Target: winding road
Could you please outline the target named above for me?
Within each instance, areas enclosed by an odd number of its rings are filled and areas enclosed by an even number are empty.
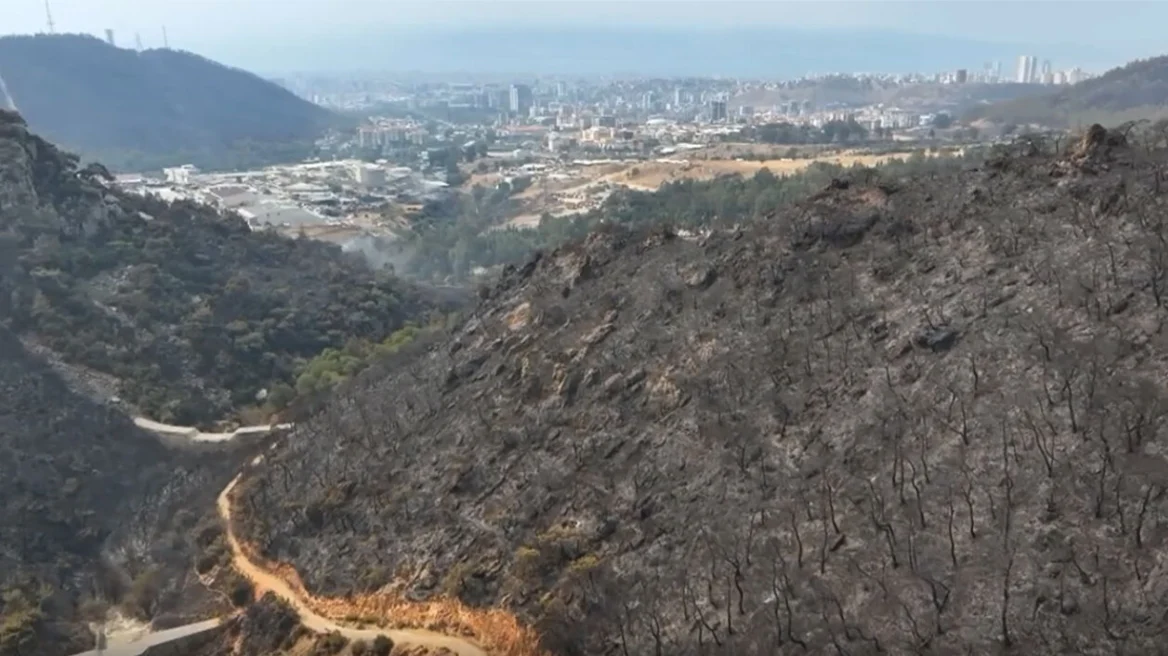
[[[459,656],[488,656],[484,650],[468,640],[419,629],[358,629],[344,626],[320,615],[311,609],[301,593],[295,591],[288,582],[253,561],[245,551],[234,532],[232,521],[231,494],[241,478],[238,474],[218,497],[217,505],[220,516],[226,527],[226,535],[232,554],[235,568],[253,583],[257,597],[267,592],[271,592],[289,604],[298,614],[303,625],[316,633],[336,632],[352,640],[360,639],[370,641],[381,635],[388,637],[396,644],[410,649],[419,647],[431,650],[445,649]]]
[[[457,656],[488,656],[485,650],[470,640],[422,629],[361,629],[342,625],[315,612],[305,592],[295,589],[288,581],[252,559],[234,532],[231,495],[243,475],[239,474],[222,490],[217,499],[217,508],[231,552],[235,569],[252,583],[257,598],[269,591],[293,607],[305,628],[319,634],[335,632],[351,640],[361,639],[370,642],[380,636],[385,636],[408,650],[442,651]],[[224,619],[213,619],[202,622],[151,633],[125,642],[111,643],[105,649],[87,651],[75,656],[141,656],[147,649],[218,627]],[[226,442],[243,435],[261,434],[291,428],[293,424],[285,424],[242,427],[230,433],[204,433],[195,428],[170,425],[135,416],[134,423],[140,428],[160,436],[181,437],[196,442]],[[253,463],[257,464],[262,460],[260,455]]]

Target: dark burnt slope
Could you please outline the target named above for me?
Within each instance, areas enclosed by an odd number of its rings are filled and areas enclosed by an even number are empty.
[[[29,355],[12,332],[0,327],[0,562],[0,615],[5,619],[0,635],[0,655],[71,654],[91,646],[92,636],[84,629],[81,602],[88,599],[111,605],[123,603],[147,619],[160,613],[178,611],[179,599],[188,602],[203,589],[193,578],[195,527],[244,455],[165,446],[155,437],[139,430],[126,416],[74,393],[43,361]],[[140,595],[149,580],[149,598]]]
[[[121,397],[129,412],[175,424],[207,424],[230,417],[234,410],[256,403],[257,394],[294,381],[303,362],[355,338],[379,340],[426,312],[451,308],[455,303],[376,270],[332,244],[250,230],[243,219],[194,202],[170,202],[123,192],[110,184],[99,164],[79,168],[77,158],[34,134],[19,116],[0,110],[0,259],[13,266],[0,272],[0,322],[62,363],[107,381],[98,397]]]
[[[355,382],[322,415],[297,430],[244,487],[240,504],[250,535],[267,555],[293,563],[314,591],[333,595],[397,583],[410,596],[454,594],[471,603],[507,605],[540,628],[550,650],[565,654],[967,653],[1152,653],[1161,642],[1168,599],[1160,551],[1168,528],[1168,462],[1164,457],[1168,344],[1162,331],[1168,252],[1161,178],[1166,153],[1136,152],[1099,128],[1064,153],[1024,143],[973,170],[910,180],[856,179],[839,183],[767,222],[689,240],[661,231],[603,231],[508,272],[449,342]]]

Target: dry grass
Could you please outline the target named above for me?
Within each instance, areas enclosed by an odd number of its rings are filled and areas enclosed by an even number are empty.
[[[471,609],[456,599],[445,597],[419,602],[406,600],[396,593],[378,593],[354,596],[350,598],[325,598],[313,596],[308,592],[296,570],[288,564],[267,562],[249,545],[241,545],[249,560],[285,582],[311,611],[335,622],[342,623],[357,617],[385,629],[421,629],[450,636],[471,638],[493,656],[544,656],[536,632],[522,625],[514,615],[501,609]]]
[[[835,155],[811,158],[754,160],[690,160],[684,163],[660,162],[656,161],[636,163],[602,178],[607,181],[628,186],[635,189],[656,190],[664,183],[687,179],[706,180],[722,175],[733,174],[750,176],[765,168],[777,175],[787,175],[801,171],[813,164],[819,162],[844,166],[877,166],[891,159],[907,157],[910,153],[902,153],[878,155],[857,153],[843,153]]]
[[[294,604],[339,625],[357,618],[385,629],[422,629],[447,636],[469,638],[493,656],[545,656],[536,633],[521,624],[513,614],[500,609],[471,609],[455,598],[444,597],[418,602],[406,600],[396,591],[361,595],[346,598],[325,598],[311,595],[295,568],[288,564],[268,561],[253,546],[238,539],[233,530],[229,530],[228,537],[238,569],[251,579],[257,598],[269,590],[281,597],[279,588],[285,588],[295,597]],[[220,495],[219,504],[220,514],[231,529],[232,493],[238,478]]]

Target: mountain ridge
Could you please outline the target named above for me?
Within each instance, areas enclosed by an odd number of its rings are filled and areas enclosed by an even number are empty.
[[[1110,70],[1101,75],[1061,89],[1033,96],[1004,101],[973,109],[964,118],[969,121],[986,120],[1000,123],[1035,124],[1055,129],[1078,128],[1098,121],[1112,127],[1126,121],[1161,118],[1168,115],[1168,55],[1135,60]]]
[[[166,49],[138,51],[115,47],[89,35],[0,36],[0,70],[11,98],[33,128],[61,146],[117,169],[150,168],[191,163],[208,168],[252,165],[311,153],[313,140],[338,119],[328,111],[299,98],[282,87],[240,69],[227,67],[192,53]]]
[[[449,339],[380,364],[344,387],[320,415],[296,427],[239,486],[240,533],[267,558],[294,566],[314,594],[343,595],[391,589],[410,599],[455,597],[474,607],[502,606],[536,628],[551,653],[769,654],[798,645],[809,652],[949,653],[1017,648],[1032,653],[1106,653],[1116,639],[1133,650],[1154,649],[1165,629],[1148,620],[1168,603],[1168,588],[1151,585],[1163,568],[1154,548],[1168,535],[1167,395],[1154,383],[1165,375],[1161,329],[1168,251],[1154,236],[1168,233],[1157,167],[1168,153],[1145,154],[1097,125],[1067,149],[1035,138],[999,149],[982,166],[894,180],[863,170],[767,220],[685,238],[664,226],[634,230],[611,226],[508,270]]]

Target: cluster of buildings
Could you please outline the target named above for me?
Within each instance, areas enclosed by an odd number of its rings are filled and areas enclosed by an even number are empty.
[[[1077,67],[1067,70],[1054,70],[1050,60],[1043,60],[1040,65],[1038,57],[1028,55],[1023,55],[1018,58],[1016,73],[1014,81],[1021,84],[1032,84],[1057,85],[1076,84],[1088,78],[1084,70]]]
[[[1026,84],[1061,85],[1076,84],[1092,76],[1079,67],[1062,70],[1056,70],[1049,59],[1040,61],[1038,57],[1024,54],[1018,58],[1015,73],[1011,75],[1004,71],[1002,62],[987,62],[980,71],[972,71],[968,69],[961,69],[940,74],[936,81],[948,84],[982,83],[987,84]]]
[[[415,121],[402,119],[382,118],[374,118],[367,124],[360,127],[357,134],[358,145],[363,148],[402,146],[420,146],[425,144],[430,135],[424,126]]]
[[[360,87],[368,98],[396,97],[402,109],[432,117],[449,128],[474,124],[483,129],[531,131],[538,134],[539,149],[560,153],[580,146],[608,151],[629,148],[628,142],[644,138],[662,140],[662,126],[690,126],[720,139],[740,127],[780,122],[819,127],[833,121],[854,121],[880,135],[927,126],[939,112],[954,112],[945,93],[919,94],[897,92],[918,85],[1013,84],[1072,84],[1088,78],[1083,69],[1055,70],[1050,62],[1023,55],[1015,77],[1003,72],[1002,62],[988,63],[979,71],[964,69],[934,74],[830,74],[778,81],[719,79],[663,79],[593,80],[537,79],[531,82],[442,82],[385,84],[364,83]],[[421,150],[442,141],[441,135],[429,134],[421,124],[404,119],[375,119],[356,133],[356,146],[375,149],[391,158],[400,152]],[[357,93],[349,91],[329,98],[333,105],[353,102]],[[877,99],[895,97],[894,103],[880,104]],[[970,92],[955,93],[954,98],[968,96]]]
[[[421,203],[445,192],[447,184],[439,180],[429,180],[411,168],[351,160],[339,160],[268,167],[260,170],[219,173],[203,172],[191,165],[164,169],[162,178],[133,175],[118,176],[118,184],[127,191],[154,195],[168,201],[187,200],[208,204],[223,211],[232,211],[244,218],[253,229],[270,228],[296,231],[315,226],[344,226],[352,223],[352,217],[373,212],[389,203]]]

